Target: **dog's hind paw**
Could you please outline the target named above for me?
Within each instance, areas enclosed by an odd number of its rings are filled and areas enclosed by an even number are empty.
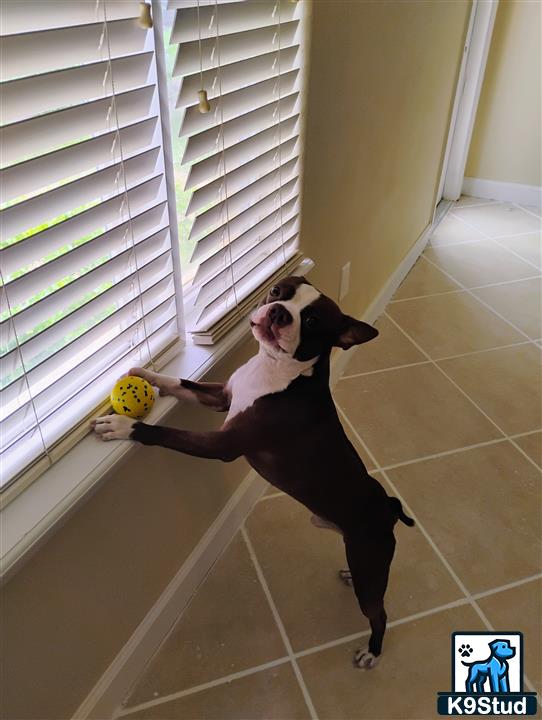
[[[353,584],[353,583],[351,571],[347,568],[348,569],[344,569],[340,570],[338,574],[343,583],[352,588]]]
[[[353,663],[355,667],[365,670],[373,669],[377,664],[379,660],[379,657],[377,657],[366,648],[360,648],[354,653]]]

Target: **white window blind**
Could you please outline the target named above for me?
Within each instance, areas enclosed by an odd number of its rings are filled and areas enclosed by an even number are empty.
[[[189,166],[185,187],[191,194],[186,211],[194,219],[187,240],[194,247],[191,254],[190,291],[184,294],[188,328],[197,343],[212,342],[231,326],[232,317],[247,309],[262,286],[281,273],[285,273],[299,262],[298,235],[300,164],[300,117],[302,105],[302,71],[303,3],[286,0],[169,0],[168,7],[176,11],[170,41],[178,47],[172,74],[180,79],[176,107],[182,114],[179,133],[187,140],[181,162]],[[200,112],[198,93],[206,90],[210,111]]]
[[[0,395],[2,488],[26,470],[47,467],[59,450],[63,437],[105,400],[115,379],[132,364],[148,364],[179,338],[176,286],[180,288],[170,230],[153,30],[139,27],[140,2],[129,0],[1,0],[2,157],[2,205],[0,341],[1,351],[1,388]]]

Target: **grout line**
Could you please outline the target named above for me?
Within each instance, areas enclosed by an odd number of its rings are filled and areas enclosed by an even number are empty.
[[[538,274],[524,277],[516,279],[474,286],[467,288],[472,291],[492,287],[497,287],[519,283],[530,280],[541,279],[542,269],[536,268],[539,270]],[[404,298],[400,298],[396,300],[392,300],[387,304],[389,305],[406,302],[412,300],[416,300],[460,293],[465,291],[462,287],[458,287],[457,289]],[[433,262],[422,255],[422,257],[429,262]],[[439,267],[440,272],[445,272]],[[456,284],[459,281],[455,280]]]
[[[387,372],[404,368],[429,364],[432,362],[437,362],[485,353],[488,352],[531,344],[534,341],[523,340],[523,341],[472,351],[434,358],[431,358],[427,352],[424,354],[431,359],[383,368],[375,370],[351,374],[352,375],[342,375],[339,380],[351,379],[367,375],[371,375],[383,372]]]
[[[467,601],[478,615],[482,622],[488,630],[495,631],[485,614],[468,590],[429,534],[425,528],[420,522],[413,510],[400,494],[394,484],[390,479],[386,472],[381,469],[379,470],[396,496],[400,500],[407,512],[416,522],[417,526],[454,580],[464,594]],[[345,415],[351,429],[374,463],[376,464],[376,459]],[[532,690],[535,688],[524,673],[524,680],[526,685]]]
[[[243,525],[241,532],[244,539],[250,556],[262,588],[268,602],[289,657],[312,720],[318,720],[318,716],[300,670],[290,642],[266,581],[252,544],[245,527]]]
[[[511,203],[518,209],[519,209],[528,214],[534,217],[540,221],[542,224],[542,218],[538,213],[534,212],[527,207],[520,204],[516,202]]]
[[[512,322],[497,311],[488,303],[479,297],[469,288],[468,288],[457,280],[449,273],[444,270],[427,257],[426,260],[439,270],[459,284],[461,288],[477,301],[488,309],[495,315],[510,326],[529,341],[534,344],[534,340]],[[385,311],[383,312],[389,317]]]
[[[124,708],[115,717],[122,717],[138,711],[147,709],[161,705],[172,701],[178,699],[231,682],[274,667],[285,664],[290,662],[290,658],[285,656],[276,660],[256,666],[195,686],[129,707]]]
[[[529,260],[522,256],[514,250],[504,245],[496,239],[493,239],[493,242],[503,249],[515,256],[523,262],[531,266],[540,272],[541,268],[533,262]],[[523,278],[526,279],[531,279],[529,278]],[[505,238],[500,238],[503,239]]]
[[[433,361],[430,357],[398,323],[384,311],[384,315],[390,319],[403,334],[427,357],[445,378],[456,387],[467,400],[501,433],[502,437],[508,439],[511,444],[540,472],[542,472],[542,468],[518,445],[512,437],[507,435],[502,429],[480,406],[468,393],[463,390],[460,386],[437,362]],[[530,342],[535,345],[534,341]]]
[[[515,588],[528,583],[533,582],[539,579],[542,579],[542,572],[534,575],[517,580],[495,588],[477,593],[472,596],[475,600],[491,596],[498,593],[511,589]]]
[[[446,610],[469,604],[468,598],[464,597],[443,605],[439,606],[391,621],[386,623],[386,630],[439,613]],[[371,629],[360,632],[345,636],[329,642],[295,653],[296,658],[308,656],[324,650],[330,649],[334,647],[354,641],[371,634]]]
[[[460,215],[454,214],[452,210],[453,216],[470,229],[475,231],[483,235],[483,239],[490,240],[496,240],[511,237],[518,237],[536,233],[541,230],[533,230],[523,231],[519,233],[507,233],[505,234],[492,236],[481,230]],[[538,216],[534,216],[539,220],[542,225],[542,220]],[[523,213],[524,210],[516,205],[516,209],[520,209]]]
[[[256,666],[195,686],[123,709],[116,717],[125,716],[135,712],[153,707],[225,684],[290,662],[290,656],[285,656],[272,661]],[[387,629],[399,626],[470,603],[469,598],[465,597],[451,602],[396,619],[387,623]],[[298,659],[357,640],[370,634],[370,629],[355,633],[293,653],[295,658]],[[475,600],[493,595],[503,591],[535,581],[542,578],[542,572],[502,586],[478,593],[472,596]]]

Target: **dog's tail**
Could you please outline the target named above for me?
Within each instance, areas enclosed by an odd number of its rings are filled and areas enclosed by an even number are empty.
[[[404,513],[401,502],[398,498],[394,497],[390,497],[389,500],[393,507],[393,510],[396,515],[397,519],[401,520],[404,524],[410,527],[415,526],[415,521]]]

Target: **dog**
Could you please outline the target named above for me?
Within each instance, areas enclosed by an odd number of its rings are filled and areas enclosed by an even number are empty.
[[[468,675],[465,686],[468,693],[483,693],[485,683],[489,678],[490,691],[497,693],[510,692],[508,677],[509,669],[507,660],[515,656],[515,648],[511,647],[508,640],[497,639],[488,644],[491,652],[489,659],[482,661],[476,661],[469,663],[461,660],[462,664],[469,668]]]
[[[370,621],[371,633],[368,646],[355,651],[354,664],[363,669],[374,668],[381,653],[387,618],[383,602],[395,548],[394,526],[398,520],[412,527],[415,522],[403,512],[400,500],[387,495],[381,484],[369,475],[362,461],[344,432],[329,387],[330,355],[333,347],[347,349],[374,339],[379,332],[370,325],[344,314],[333,300],[321,293],[303,277],[291,276],[275,284],[250,318],[252,332],[259,344],[259,352],[234,373],[226,383],[195,382],[166,376],[141,368],[132,368],[129,373],[141,376],[159,389],[160,394],[197,402],[211,409],[228,413],[221,430],[212,432],[194,432],[148,424],[118,415],[106,415],[93,421],[92,426],[102,440],[128,439],[147,445],[158,445],[195,456],[229,462],[241,456],[264,478],[277,488],[299,501],[312,511],[314,525],[336,530],[342,534],[349,568],[340,574],[345,582],[352,583],[362,612]]]

